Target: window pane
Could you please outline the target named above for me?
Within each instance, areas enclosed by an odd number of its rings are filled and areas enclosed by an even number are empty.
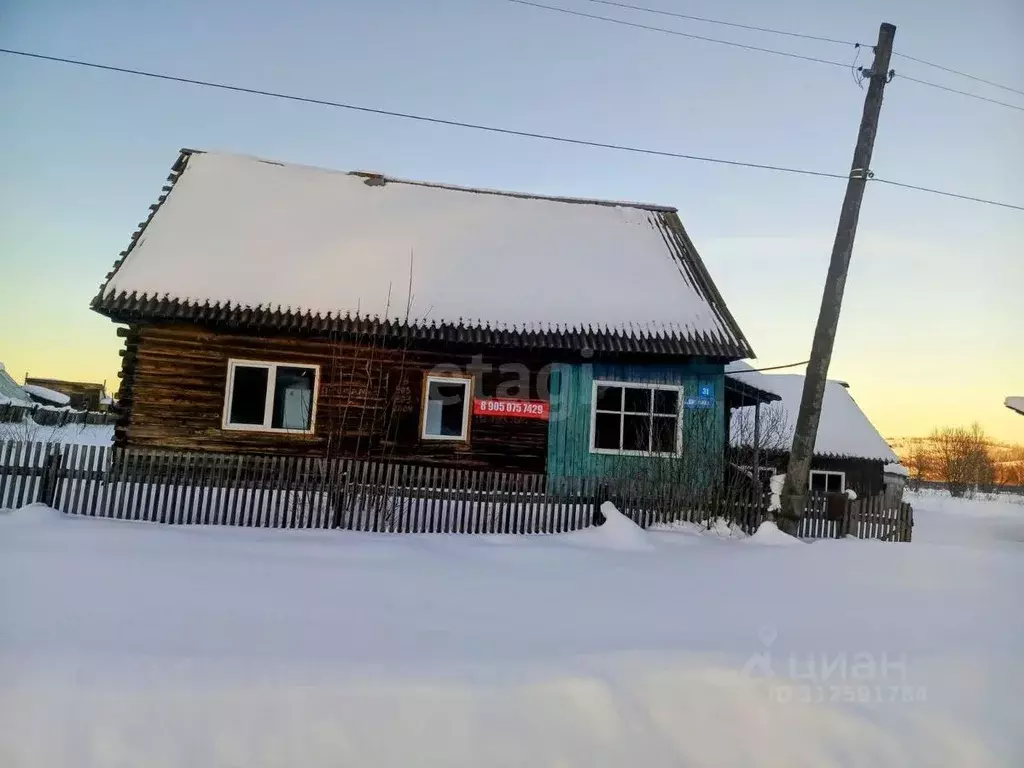
[[[231,403],[229,418],[229,423],[240,424],[263,425],[269,372],[268,368],[243,366],[239,365],[234,367]]]
[[[653,391],[654,399],[654,413],[677,415],[679,411],[678,404],[678,391],[657,389]]]
[[[624,410],[628,412],[634,412],[649,413],[651,408],[651,390],[647,389],[631,388],[625,388],[625,405]]]
[[[595,420],[595,436],[594,443],[596,449],[606,449],[617,450],[621,448],[620,417],[618,414],[609,414],[597,413]]]
[[[823,473],[817,472],[811,472],[810,477],[810,485],[809,483],[810,490],[817,492],[826,492],[826,477]]]
[[[465,410],[468,405],[466,394],[467,386],[464,382],[449,383],[433,380],[428,383],[428,392],[424,433],[429,436],[454,437],[462,437]]]
[[[622,407],[622,388],[610,386],[597,386],[596,406],[597,410],[621,411]]]
[[[652,440],[652,451],[658,453],[677,453],[677,428],[678,422],[676,417],[656,417],[653,419]]]
[[[625,415],[623,429],[623,450],[648,452],[650,448],[650,420],[649,416]]]
[[[838,493],[842,492],[842,476],[838,474],[830,474],[826,476],[826,483],[827,491],[831,493]]]
[[[276,428],[291,429],[307,431],[311,428],[312,404],[315,387],[315,369],[296,367],[277,366],[275,380],[276,381],[271,427]]]

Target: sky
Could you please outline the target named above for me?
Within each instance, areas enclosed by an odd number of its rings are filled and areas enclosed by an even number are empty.
[[[560,144],[213,90],[0,54],[0,259],[0,358],[12,374],[104,381],[116,390],[120,343],[113,323],[89,310],[89,301],[157,196],[180,147],[227,151],[332,168],[372,170],[406,178],[542,193],[673,204],[763,366],[807,359],[845,182]],[[841,173],[847,173],[865,95],[849,70],[555,13],[502,0],[365,0],[281,2],[0,0],[0,46],[393,110],[669,151]],[[1002,406],[1006,395],[1024,395],[1024,213],[872,183],[864,201],[830,374],[849,383],[853,395],[886,437],[922,435],[939,426],[980,422],[995,439],[1024,442],[1024,419]],[[872,168],[876,176],[1024,205],[1024,112],[901,80],[900,73],[1024,106],[1024,97],[896,57],[879,127]],[[857,3],[793,1],[632,0],[648,7],[872,43],[883,20],[897,25],[896,50],[1024,90],[1024,5],[1017,0],[863,0]],[[853,47],[770,35],[612,8],[583,0],[537,0],[547,4],[854,64]]]

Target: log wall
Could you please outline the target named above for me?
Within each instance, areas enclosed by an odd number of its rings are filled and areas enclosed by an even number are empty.
[[[126,338],[119,403],[122,415],[115,432],[120,446],[291,455],[410,459],[425,463],[542,472],[546,467],[548,423],[542,420],[471,416],[469,442],[425,441],[419,438],[422,396],[426,373],[439,365],[464,370],[474,362],[473,350],[387,348],[370,343],[358,344],[314,337],[228,334],[189,324],[131,326],[119,332]],[[229,359],[261,360],[287,364],[316,364],[320,366],[317,409],[313,435],[229,430],[221,428]],[[493,366],[489,373],[476,368],[476,396],[506,395],[537,399],[546,392],[546,360],[524,358],[521,351],[505,358],[491,351],[475,359],[478,364]],[[511,374],[497,369],[502,363],[519,362],[529,371],[529,392],[510,388]]]

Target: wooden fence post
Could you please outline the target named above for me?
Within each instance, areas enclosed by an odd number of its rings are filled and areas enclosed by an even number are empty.
[[[42,476],[41,501],[48,506],[52,506],[55,500],[62,458],[60,444],[48,446],[42,470]]]

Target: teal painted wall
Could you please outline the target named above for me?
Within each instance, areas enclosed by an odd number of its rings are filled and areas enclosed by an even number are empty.
[[[699,363],[687,364],[647,364],[625,365],[603,363],[555,365],[551,377],[551,416],[548,439],[548,474],[552,476],[600,476],[605,477],[675,475],[685,471],[688,477],[719,477],[724,450],[724,367],[720,364]],[[685,408],[683,414],[683,449],[681,458],[597,454],[590,452],[591,404],[594,379],[682,385],[684,398],[697,393],[702,385],[712,385],[715,395],[714,408]]]

